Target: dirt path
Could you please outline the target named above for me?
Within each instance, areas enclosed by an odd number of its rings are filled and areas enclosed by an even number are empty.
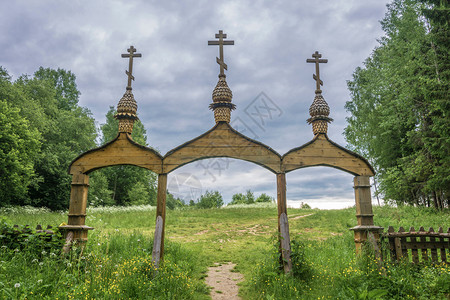
[[[239,273],[231,271],[236,265],[230,262],[221,264],[215,263],[215,266],[209,267],[208,271],[208,275],[206,278],[206,284],[212,287],[211,296],[213,300],[237,300],[242,299],[236,295],[238,295],[238,289],[237,283],[243,280],[243,275]]]
[[[298,216],[291,218],[291,220],[294,220],[306,217],[313,215],[315,214],[313,213],[310,214]]]

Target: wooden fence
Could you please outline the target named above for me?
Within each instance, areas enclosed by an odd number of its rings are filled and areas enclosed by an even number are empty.
[[[450,227],[445,233],[441,226],[436,233],[432,227],[426,232],[422,226],[417,233],[412,226],[407,233],[403,227],[400,227],[398,232],[395,232],[394,228],[390,226],[387,233],[382,234],[384,238],[388,241],[391,260],[398,260],[407,259],[415,263],[430,261],[437,263],[442,262],[446,263],[450,262]]]
[[[19,233],[31,233],[32,231],[32,230],[29,225],[25,225],[21,230],[19,225],[14,225],[13,228],[14,232]],[[43,230],[42,225],[38,224],[36,227],[35,231],[36,233],[40,233],[53,234],[52,226],[48,225],[46,230]]]

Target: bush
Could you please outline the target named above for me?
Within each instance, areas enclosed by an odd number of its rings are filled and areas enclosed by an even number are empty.
[[[219,208],[224,205],[222,195],[217,191],[206,191],[206,193],[200,197],[200,198],[196,206],[199,208],[204,208],[202,209],[209,208]]]

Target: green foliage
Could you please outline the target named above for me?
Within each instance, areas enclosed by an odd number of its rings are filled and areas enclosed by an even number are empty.
[[[34,160],[37,154],[36,149],[40,149],[40,134],[36,129],[30,128],[28,121],[20,115],[19,109],[11,106],[5,100],[0,100],[0,201],[0,205],[13,204],[26,199],[28,188],[34,181],[35,177],[34,166]]]
[[[262,193],[256,200],[255,202],[274,202],[274,198],[267,195],[268,194]]]
[[[88,245],[81,256],[76,248],[67,256],[57,255],[53,252],[42,251],[37,257],[26,249],[15,251],[8,251],[0,247],[0,298],[5,299],[45,298],[52,299],[60,298],[67,299],[176,299],[197,299],[208,291],[204,284],[198,280],[199,274],[204,269],[199,269],[194,263],[199,261],[196,253],[171,242],[166,241],[166,258],[157,272],[151,261],[151,249],[152,241],[141,234],[132,233],[126,236],[119,234],[108,235],[101,238],[95,236],[91,237],[92,245]]]
[[[407,0],[394,0],[388,7],[388,11],[381,23],[386,35],[380,39],[380,44],[365,62],[363,68],[357,68],[348,84],[352,100],[346,103],[346,109],[351,113],[344,133],[351,148],[367,157],[376,168],[381,192],[387,201],[430,206],[430,202],[439,209],[449,205],[450,181],[450,102],[448,97],[450,72],[448,33],[448,13],[450,9],[447,1],[442,2],[423,0],[428,5],[421,5],[419,1]]]
[[[14,227],[3,218],[0,218],[0,243],[2,246],[3,254],[6,256],[10,256],[17,252],[24,251],[35,257],[39,257],[47,253],[60,253],[64,242],[61,234],[57,228],[53,229],[49,232],[45,231],[37,232],[28,226],[24,226]]]
[[[79,93],[76,88],[75,77],[72,73],[61,69],[55,70],[40,68],[33,77],[21,76],[13,83],[5,70],[1,69],[0,84],[0,99],[5,99],[11,108],[18,111],[20,118],[10,116],[9,121],[20,122],[20,119],[26,119],[31,132],[37,132],[35,135],[39,142],[29,146],[28,150],[23,150],[20,145],[12,143],[16,151],[25,153],[33,152],[25,166],[32,166],[35,177],[32,182],[24,182],[22,188],[28,191],[27,195],[13,198],[0,198],[0,205],[14,202],[14,204],[30,204],[36,206],[45,206],[54,209],[62,209],[68,207],[70,188],[70,175],[66,173],[70,162],[79,154],[95,146],[96,132],[94,121],[89,110],[77,106]],[[26,173],[23,179],[27,180]]]
[[[273,202],[274,200],[273,198],[264,193],[259,196],[256,200],[254,194],[251,190],[247,190],[245,195],[241,193],[235,194],[232,196],[232,200],[228,205],[249,204],[251,204],[261,202]]]
[[[186,205],[183,200],[182,200],[179,198],[175,198],[171,193],[167,192],[166,203],[166,207],[169,209],[173,210],[173,209],[185,207]],[[195,207],[195,202],[194,205]],[[156,206],[156,203],[155,204]]]
[[[223,200],[222,195],[217,191],[206,191],[205,194],[201,195],[200,199],[196,205],[196,207],[203,209],[212,208],[218,208],[222,207],[224,203]]]
[[[133,166],[121,165],[101,169],[93,172],[97,177],[97,181],[101,180],[101,184],[97,184],[91,187],[88,197],[90,202],[96,205],[129,205],[156,204],[156,187],[157,179],[156,174],[148,170]],[[111,141],[117,137],[118,133],[118,121],[114,117],[116,112],[112,105],[106,115],[106,123],[101,125],[102,136],[101,140],[103,144]],[[132,135],[133,140],[144,146],[148,146],[147,143],[146,130],[141,122],[137,121],[134,125]],[[102,199],[101,203],[96,199]]]

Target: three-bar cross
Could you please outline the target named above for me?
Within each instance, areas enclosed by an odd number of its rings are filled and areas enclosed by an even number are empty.
[[[208,41],[208,45],[219,45],[219,54],[220,58],[216,57],[216,61],[220,66],[220,75],[224,75],[224,69],[227,70],[227,66],[224,61],[223,49],[223,45],[234,45],[234,41],[232,40],[225,41],[224,38],[227,38],[227,34],[223,34],[223,30],[219,30],[219,34],[215,34],[215,38],[217,38],[220,40],[216,41]]]
[[[326,59],[319,59],[323,56],[317,51],[315,51],[315,53],[311,56],[315,59],[307,59],[306,62],[309,63],[315,63],[316,69],[316,74],[313,74],[313,79],[316,80],[316,90],[320,90],[320,86],[323,85],[323,81],[320,78],[319,67],[319,63],[326,63],[329,61]]]
[[[133,47],[135,46],[130,46],[130,48],[126,50],[130,53],[128,54],[121,54],[121,57],[124,58],[129,58],[129,68],[128,72],[126,69],[126,73],[128,76],[128,84],[127,89],[131,89],[131,83],[133,79],[134,81],[134,77],[132,74],[133,62],[133,58],[136,57],[142,57],[142,54],[138,53],[134,53],[136,52],[136,49]]]

